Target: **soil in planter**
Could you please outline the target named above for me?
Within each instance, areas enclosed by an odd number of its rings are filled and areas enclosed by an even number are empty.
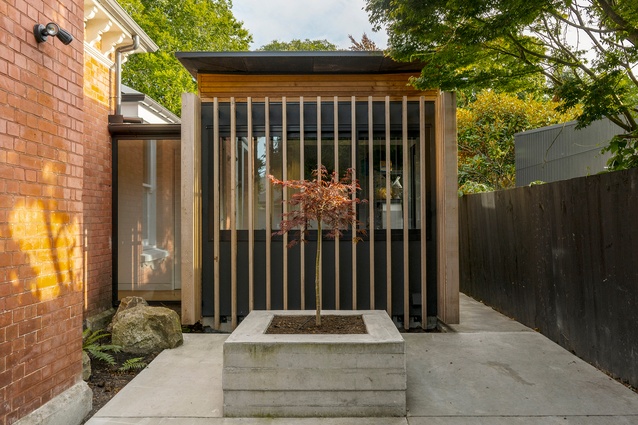
[[[367,334],[367,330],[365,324],[361,315],[345,315],[341,316],[335,315],[326,315],[321,317],[322,323],[318,328],[315,323],[315,316],[276,315],[271,322],[265,334]]]

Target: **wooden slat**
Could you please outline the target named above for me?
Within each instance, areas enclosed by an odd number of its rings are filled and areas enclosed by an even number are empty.
[[[237,179],[236,175],[237,171],[237,148],[236,125],[236,104],[234,99],[231,99],[230,106],[230,174],[231,181],[230,190],[230,206],[230,224],[231,246],[231,325],[234,330],[237,325],[237,225],[236,221],[237,199]]]
[[[272,225],[272,186],[267,179],[265,183],[266,187],[266,239],[265,243],[266,247],[266,274],[265,278],[266,290],[266,309],[271,310],[271,247]],[[271,142],[270,137],[270,121],[269,98],[265,98],[265,136],[266,158],[266,168],[265,172],[266,176],[271,175],[270,164],[271,160],[270,155]]]
[[[254,180],[255,176],[254,163],[254,156],[255,152],[254,148],[252,114],[252,98],[247,98],[247,127],[248,153],[249,157],[248,164],[249,169],[248,176],[248,260],[249,282],[248,280],[249,292],[249,311],[254,310],[254,222]]]
[[[351,157],[352,179],[357,180],[356,166],[357,162],[356,153],[357,151],[356,146],[357,142],[356,121],[356,97],[352,95],[351,100]],[[357,229],[356,224],[353,223],[352,230],[352,239],[353,237],[352,248],[351,266],[352,272],[351,276],[352,286],[352,309],[356,311],[357,307],[357,243],[354,241],[357,236]],[[356,204],[353,203],[352,207],[356,218]],[[353,192],[352,197],[353,201],[359,195]]]
[[[338,97],[335,95],[333,105],[333,122],[334,144],[334,170],[338,178],[340,172],[338,164],[339,164],[338,149],[339,145],[338,116]],[[335,307],[338,311],[340,308],[340,266],[339,238],[338,235],[335,239],[335,253],[334,257],[335,265]]]
[[[419,100],[419,108],[420,152],[420,206],[421,227],[420,231],[421,271],[420,281],[421,297],[421,325],[423,329],[427,329],[427,248],[426,231],[428,223],[427,221],[426,198],[427,194],[426,187],[426,150],[430,147],[426,144],[425,121],[425,99],[422,95]]]
[[[285,96],[282,100],[282,144],[281,148],[282,156],[282,181],[288,181],[287,169],[288,165],[287,152],[287,108],[286,99]],[[283,234],[283,254],[282,252],[283,260],[283,306],[284,310],[288,310],[288,250],[287,246],[288,242],[288,233]],[[288,199],[288,189],[283,186],[282,191],[283,202],[282,209],[284,216],[288,211],[288,207],[287,203]]]
[[[407,104],[407,97],[404,97],[402,104],[402,161],[403,165],[402,182],[402,202],[403,224],[403,276],[404,290],[403,294],[404,300],[404,329],[408,330],[410,325],[410,302],[409,279],[409,236],[408,231],[409,227],[408,216],[408,187],[409,179],[408,142],[408,127]]]
[[[219,115],[219,103],[217,99],[214,100],[213,151],[213,245],[214,277],[214,328],[220,330],[220,186],[219,182],[220,164],[220,160],[219,156],[220,152]]]
[[[390,98],[386,95],[385,104],[385,148],[386,180],[385,184],[386,190],[385,202],[386,208],[386,291],[386,300],[387,304],[386,309],[389,316],[392,317],[392,278],[391,243],[391,177],[390,170],[391,166],[390,145]]]
[[[317,144],[317,168],[320,172],[322,163],[321,152],[321,131],[322,127],[321,112],[321,96],[317,96],[316,102],[317,104]],[[322,281],[322,262],[323,254],[321,251],[319,259],[319,276],[318,280],[319,284],[319,294],[323,294]],[[319,245],[319,238],[323,238],[321,234],[317,234],[317,242]],[[318,303],[322,300],[316,300],[316,303]]]
[[[305,139],[304,116],[304,99],[302,95],[299,100],[299,104],[300,112],[299,110],[300,122],[300,180],[304,180],[306,178],[304,169],[305,161]],[[300,306],[301,310],[305,310],[305,243],[300,243]]]
[[[368,103],[368,168],[369,180],[368,184],[369,192],[369,232],[369,277],[370,303],[369,307],[371,310],[375,309],[375,284],[374,261],[374,245],[375,227],[374,212],[375,206],[374,179],[373,174],[374,166],[373,143],[373,101],[372,96],[368,96]]]

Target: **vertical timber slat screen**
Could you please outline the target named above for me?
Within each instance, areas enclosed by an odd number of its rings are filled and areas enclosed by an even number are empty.
[[[253,309],[312,309],[316,302],[314,287],[317,238],[316,224],[312,224],[303,237],[307,242],[288,248],[289,238],[298,237],[297,233],[271,237],[277,232],[281,215],[290,211],[287,202],[293,194],[293,190],[273,188],[266,176],[271,175],[283,179],[309,179],[313,170],[323,166],[340,176],[350,167],[354,177],[360,181],[362,192],[353,196],[366,199],[368,203],[352,206],[367,233],[358,244],[355,240],[357,225],[348,226],[343,237],[323,243],[323,256],[320,260],[319,279],[324,309],[363,308],[375,309],[376,305],[381,306],[407,330],[414,316],[420,316],[421,327],[427,326],[427,266],[428,240],[435,232],[428,228],[434,217],[428,208],[435,198],[428,165],[434,149],[432,117],[426,117],[426,97],[358,97],[340,98],[336,96],[311,98],[282,96],[278,98],[263,97],[231,98],[224,102],[213,99],[211,186],[213,204],[211,214],[213,257],[213,300],[203,299],[205,314],[214,315],[214,325],[219,328],[223,318],[228,318],[233,328]]]

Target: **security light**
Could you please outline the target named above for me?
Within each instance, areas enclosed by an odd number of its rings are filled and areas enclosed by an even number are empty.
[[[57,36],[64,45],[68,45],[73,41],[73,37],[70,33],[63,29],[56,23],[50,22],[46,26],[41,24],[36,24],[34,27],[33,32],[37,42],[45,42],[49,36]]]

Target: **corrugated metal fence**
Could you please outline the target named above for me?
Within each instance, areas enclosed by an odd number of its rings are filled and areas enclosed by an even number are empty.
[[[525,186],[535,181],[550,182],[596,174],[606,169],[606,165],[609,153],[602,154],[601,149],[608,144],[613,136],[623,131],[608,119],[596,121],[584,129],[576,130],[577,121],[545,127],[516,134],[515,139],[516,167],[516,186]]]
[[[460,279],[461,291],[534,328],[585,360],[638,388],[638,223],[634,215],[638,212],[638,170],[629,170],[504,191],[465,196],[461,199],[459,207],[460,233]]]

